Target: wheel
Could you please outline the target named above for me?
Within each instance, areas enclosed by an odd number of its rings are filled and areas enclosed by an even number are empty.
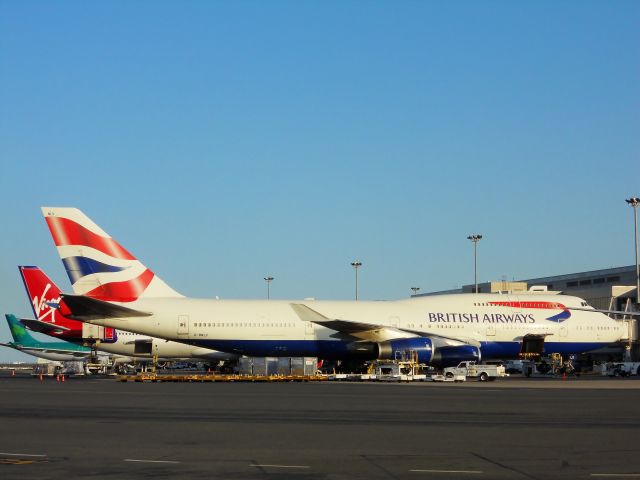
[[[640,375],[640,366],[638,366],[636,373],[639,377]]]
[[[451,372],[448,372],[445,374],[446,378],[453,378],[454,376],[455,375]]]
[[[482,372],[479,377],[479,381],[484,382],[488,381],[489,380],[489,376],[486,372]]]

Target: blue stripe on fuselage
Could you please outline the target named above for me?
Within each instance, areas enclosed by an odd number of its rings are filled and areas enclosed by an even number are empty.
[[[310,356],[328,360],[352,358],[354,353],[346,347],[353,342],[336,340],[209,340],[191,339],[186,342],[194,345],[236,354],[241,354],[249,356]],[[482,360],[517,358],[521,350],[521,342],[481,342],[481,348]],[[564,355],[577,354],[601,348],[608,345],[608,343],[589,342],[545,342],[543,354],[558,353]]]

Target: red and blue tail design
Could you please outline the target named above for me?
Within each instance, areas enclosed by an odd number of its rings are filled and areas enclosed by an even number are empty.
[[[125,302],[132,302],[145,297],[182,297],[172,289],[163,281],[79,210],[74,208],[42,207],[42,211],[75,293],[106,301]]]

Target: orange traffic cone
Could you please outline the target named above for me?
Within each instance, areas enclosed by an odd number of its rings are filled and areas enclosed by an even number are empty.
[[[41,372],[39,376],[40,381],[43,381],[43,375]]]
[[[11,376],[15,376],[15,369],[12,369],[12,371]]]
[[[566,372],[563,372],[562,379],[565,380],[567,379],[567,375]]]
[[[61,377],[61,381],[64,382],[65,382],[65,377],[64,373]]]
[[[56,375],[56,381],[59,382],[60,380],[60,375],[58,375],[60,374]]]

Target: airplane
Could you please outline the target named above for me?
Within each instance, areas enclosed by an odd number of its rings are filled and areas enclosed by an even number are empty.
[[[227,360],[238,356],[228,353],[152,337],[145,334],[138,334],[119,329],[99,327],[62,316],[58,308],[61,292],[57,285],[39,268],[34,266],[18,266],[19,270],[36,319],[23,319],[22,321],[29,329],[75,343],[94,344],[98,350],[115,354],[150,359],[155,354],[162,361],[177,359],[184,360],[194,359],[212,361]]]
[[[519,294],[460,294],[420,297],[391,301],[335,301],[221,300],[187,298],[175,291],[77,208],[42,207],[42,212],[71,282],[74,294],[62,294],[61,311],[66,316],[96,325],[123,329],[232,353],[251,356],[314,356],[323,359],[365,360],[394,359],[410,352],[421,363],[442,367],[469,360],[505,359],[544,353],[577,354],[609,345],[625,338],[627,333],[626,323],[619,322],[593,309],[583,299],[572,296],[539,293]]]
[[[33,356],[54,361],[61,361],[84,360],[91,356],[91,349],[87,347],[67,342],[41,342],[37,340],[30,335],[21,321],[14,314],[5,314],[14,342],[0,343],[0,345],[15,349]]]

